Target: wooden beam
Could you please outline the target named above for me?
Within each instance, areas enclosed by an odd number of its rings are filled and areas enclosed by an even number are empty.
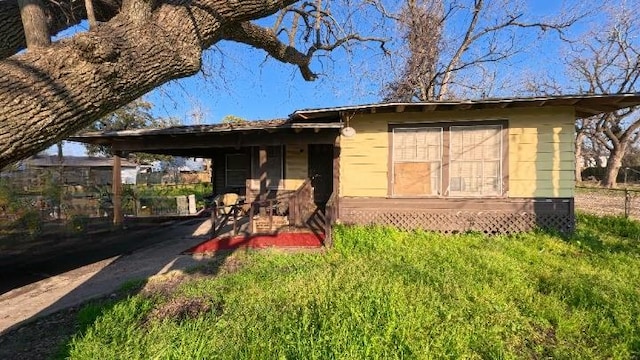
[[[267,151],[265,146],[261,146],[259,149],[259,171],[260,189],[260,193],[259,197],[261,201],[265,201],[267,196],[267,155]],[[261,215],[264,209],[261,208]]]
[[[395,112],[398,113],[404,112],[405,108],[405,105],[397,105],[395,108]]]
[[[112,171],[113,171],[112,182],[113,204],[113,225],[117,227],[121,226],[123,222],[122,201],[122,192],[121,169],[121,158],[119,153],[114,153]]]
[[[233,133],[221,134],[213,134],[206,136],[199,136],[187,135],[174,138],[163,136],[149,136],[137,139],[127,139],[127,141],[119,141],[113,142],[113,151],[146,152],[174,155],[183,154],[187,152],[197,153],[199,151],[203,153],[208,149],[235,147],[260,146],[319,144],[331,144],[335,142],[335,137],[339,135],[339,129],[328,129],[315,133],[310,129],[305,129],[298,133],[291,131],[284,133],[276,133],[265,136],[266,132],[255,132],[241,135]]]

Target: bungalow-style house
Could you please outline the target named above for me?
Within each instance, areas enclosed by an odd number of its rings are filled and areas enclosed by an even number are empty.
[[[415,103],[388,103],[315,109],[297,110],[286,119],[229,124],[186,126],[155,130],[140,130],[85,134],[71,139],[87,143],[112,145],[114,151],[122,153],[139,151],[213,159],[212,181],[215,194],[236,193],[247,204],[253,218],[263,216],[251,204],[264,206],[265,202],[295,223],[323,222],[329,225],[334,221],[350,224],[389,224],[404,228],[420,228],[444,232],[479,231],[487,233],[507,233],[528,230],[538,227],[570,232],[574,229],[574,126],[576,117],[586,117],[640,104],[640,94],[493,99]]]

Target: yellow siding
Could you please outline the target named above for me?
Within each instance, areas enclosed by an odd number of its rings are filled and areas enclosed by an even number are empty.
[[[573,197],[575,173],[574,168],[574,114],[571,108],[561,109],[542,109],[526,114],[521,114],[509,117],[509,197]]]
[[[351,125],[356,129],[357,134],[352,138],[341,137],[340,180],[340,195],[345,196],[387,196],[388,156],[388,143],[387,122],[375,117],[359,119],[355,119]]]
[[[490,110],[358,115],[350,120],[350,125],[356,129],[356,136],[349,138],[341,137],[340,181],[340,194],[344,196],[367,197],[388,196],[389,124],[399,124],[488,120],[508,120],[509,124],[508,136],[509,142],[509,197],[572,197],[574,186],[574,110],[570,107],[552,108]]]
[[[308,160],[307,145],[286,145],[285,148],[286,152],[285,163],[285,190],[296,190],[304,181],[308,175]]]

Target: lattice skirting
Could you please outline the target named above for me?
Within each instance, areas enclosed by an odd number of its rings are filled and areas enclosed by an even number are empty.
[[[571,214],[545,214],[493,212],[489,211],[469,212],[462,211],[450,212],[431,212],[416,210],[386,210],[344,209],[340,210],[340,222],[347,224],[357,224],[364,225],[377,224],[394,226],[405,230],[422,229],[447,233],[457,233],[469,231],[477,231],[489,234],[505,234],[521,232],[536,229],[548,229],[558,231],[562,233],[572,233],[575,228],[575,216]]]

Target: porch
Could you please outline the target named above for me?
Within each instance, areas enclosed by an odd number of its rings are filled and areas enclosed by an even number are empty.
[[[323,245],[328,246],[332,245],[331,228],[337,217],[336,196],[332,192],[326,201],[317,202],[313,179],[307,178],[295,191],[276,193],[273,197],[262,200],[247,201],[246,197],[231,193],[220,196],[216,196],[210,208],[211,214],[211,235],[215,238],[229,238],[241,236],[247,239],[257,236],[285,234],[313,234]]]
[[[212,202],[208,208],[211,214],[213,236],[245,236],[288,233],[328,234],[334,217],[326,214],[332,207],[329,203],[333,193],[337,193],[339,150],[339,131],[342,125],[337,121],[298,124],[280,120],[170,128],[157,130],[122,131],[112,133],[85,135],[74,139],[84,142],[112,146],[116,160],[130,152],[143,152],[176,156],[208,158],[212,160],[211,179],[212,191],[210,197]],[[122,222],[122,215],[116,210],[119,191],[115,186],[121,182],[114,178],[114,224]],[[330,245],[330,237],[323,242]]]

